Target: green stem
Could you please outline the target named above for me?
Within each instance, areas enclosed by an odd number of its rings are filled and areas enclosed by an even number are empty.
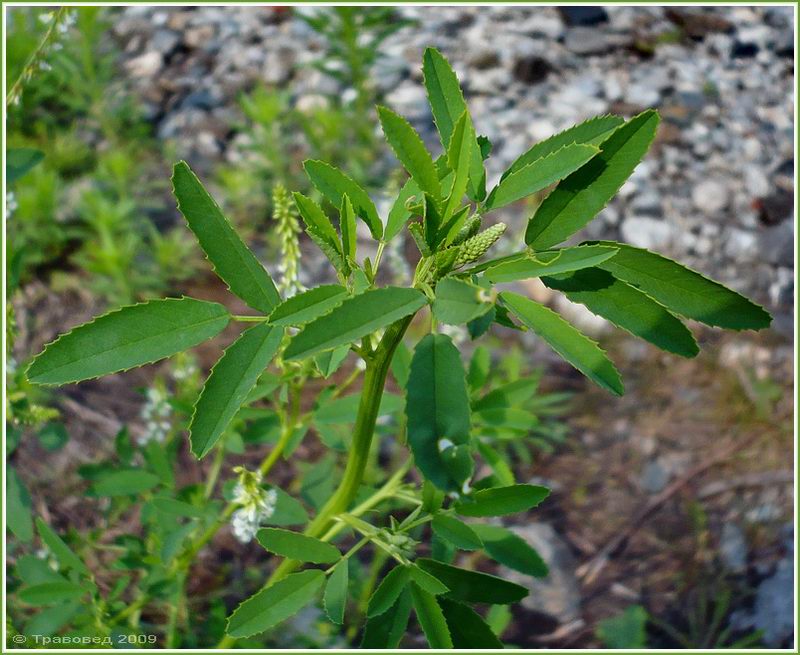
[[[264,316],[242,315],[232,315],[231,318],[236,321],[243,322],[264,322],[268,320],[268,317]]]

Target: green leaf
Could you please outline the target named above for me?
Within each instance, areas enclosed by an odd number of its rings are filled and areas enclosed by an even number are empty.
[[[536,577],[545,577],[548,573],[548,567],[537,552],[524,540],[512,531],[500,526],[480,524],[475,524],[473,528],[483,542],[484,548],[491,558],[499,563],[524,574]]]
[[[485,314],[491,309],[492,305],[480,299],[481,289],[475,285],[453,278],[445,277],[438,282],[435,289],[435,297],[432,307],[433,313],[438,320],[446,324],[457,325],[463,324]]]
[[[30,148],[9,148],[6,152],[6,182],[10,185],[19,179],[41,162],[44,158],[44,154],[42,151]]]
[[[336,250],[341,250],[339,237],[329,218],[318,204],[311,199],[298,192],[294,192],[293,195],[294,200],[300,214],[306,224],[307,228],[315,231],[320,235]]]
[[[349,262],[355,262],[356,256],[357,239],[356,230],[356,218],[352,204],[346,192],[342,198],[342,202],[340,206],[340,228],[342,240],[342,249],[345,256]]]
[[[580,168],[600,152],[596,146],[581,144],[570,144],[531,163],[504,178],[490,193],[485,204],[486,210],[497,209],[535,193],[566,177]]]
[[[452,135],[456,124],[461,115],[468,111],[457,77],[446,59],[434,48],[426,48],[423,57],[423,68],[424,82],[433,115],[444,150],[448,151]],[[477,201],[482,200],[485,196],[485,174],[480,146],[477,142],[472,148],[468,192],[470,199]]]
[[[156,497],[151,502],[154,507],[159,511],[167,515],[194,518],[203,518],[208,514],[203,508],[175,499],[167,497]]]
[[[453,183],[443,213],[446,222],[459,208],[468,186],[473,147],[477,146],[474,130],[468,112],[464,111],[454,126],[447,152],[448,165],[454,173]]]
[[[49,582],[25,588],[19,591],[18,595],[20,599],[29,604],[35,606],[50,605],[71,600],[76,600],[83,596],[87,593],[85,589],[79,585],[69,582],[62,582]]]
[[[332,284],[315,287],[287,299],[275,308],[269,317],[269,322],[274,325],[287,326],[299,326],[309,322],[328,312],[335,307],[341,304],[348,296],[348,292],[343,286]]]
[[[532,163],[564,147],[575,143],[599,146],[604,141],[625,121],[622,117],[613,115],[604,115],[595,117],[552,136],[536,144],[517,159],[504,173],[500,180]]]
[[[469,402],[463,368],[458,350],[446,334],[429,334],[417,344],[412,361],[407,390],[406,408],[408,441],[417,466],[426,478],[443,490],[459,490],[464,480],[453,480],[444,458],[444,451],[451,447],[469,444],[470,425]]]
[[[617,254],[618,249],[602,246],[588,246],[584,245],[557,250],[540,252],[499,264],[488,269],[484,275],[490,282],[497,283],[509,282],[548,275],[557,275],[597,265]]]
[[[409,565],[409,575],[411,581],[427,593],[433,595],[440,595],[448,592],[449,588],[434,576],[414,564]]]
[[[656,110],[648,110],[631,119],[612,133],[601,145],[601,153],[594,157],[591,161],[561,182],[542,203],[528,223],[525,238],[526,243],[537,250],[548,248],[565,240],[589,222],[618,191],[647,151],[655,135],[659,120]]]
[[[768,327],[772,317],[761,307],[735,292],[670,259],[643,249],[613,242],[600,242],[600,244],[619,248],[619,253],[612,259],[599,266],[615,277],[635,287],[677,314],[712,326],[736,330],[752,329],[757,330]]]
[[[382,128],[388,142],[400,161],[421,190],[438,200],[441,196],[441,189],[437,172],[432,158],[418,134],[405,119],[386,107],[378,106],[377,111]]]
[[[192,453],[199,459],[205,456],[215,445],[246,400],[261,374],[265,370],[280,346],[284,329],[262,323],[243,332],[233,344],[228,347],[212,369],[196,403],[189,430]]]
[[[33,537],[33,521],[31,511],[31,498],[24,484],[17,473],[16,469],[9,465],[7,469],[6,487],[7,519],[6,524],[9,530],[19,539],[24,542],[29,542]]]
[[[408,288],[389,287],[369,290],[360,295],[348,299],[328,313],[307,324],[293,339],[286,350],[284,356],[288,360],[305,358],[322,351],[353,342],[380,328],[384,327],[399,319],[414,313],[427,303],[425,295],[417,290]]]
[[[401,565],[392,569],[382,580],[373,593],[369,600],[367,616],[371,618],[382,614],[395,604],[400,596],[407,587],[410,577],[410,567]]]
[[[499,516],[526,511],[538,505],[549,495],[550,491],[545,487],[536,485],[519,484],[510,486],[485,489],[474,492],[469,501],[456,502],[455,509],[461,515],[476,517]]]
[[[349,345],[343,345],[338,348],[318,354],[314,359],[318,369],[323,378],[327,379],[338,370],[346,358],[349,352]]]
[[[622,614],[598,622],[596,633],[605,648],[614,649],[632,649],[641,650],[647,647],[646,631],[647,613],[643,606],[635,605],[627,608]]]
[[[100,497],[111,497],[131,495],[137,495],[154,488],[160,483],[160,478],[153,473],[139,469],[128,469],[126,470],[111,471],[102,475],[95,481],[90,489],[92,495]]]
[[[410,592],[406,589],[401,594],[389,611],[385,611],[379,615],[369,618],[366,623],[361,645],[361,649],[388,649],[397,648],[405,633],[409,619],[412,602]]]
[[[296,532],[279,528],[261,528],[256,536],[260,544],[268,551],[284,557],[301,561],[322,564],[329,564],[337,561],[341,558],[341,554],[335,546],[312,537]]]
[[[415,561],[420,567],[440,580],[450,589],[446,597],[450,599],[471,603],[505,604],[518,602],[528,594],[528,590],[524,587],[507,581],[496,576],[460,568],[427,558],[420,558]]]
[[[333,206],[337,208],[341,206],[343,197],[346,193],[353,205],[355,213],[368,225],[373,238],[380,239],[383,233],[383,226],[374,204],[367,193],[354,181],[338,169],[324,162],[313,160],[306,160],[303,165],[306,172],[312,183]]]
[[[229,618],[226,631],[229,636],[237,638],[248,637],[262,632],[292,616],[312,601],[325,582],[325,574],[320,570],[313,569],[291,574],[257,593],[241,603]]]
[[[66,569],[71,569],[77,572],[85,575],[89,575],[89,570],[83,562],[66,544],[42,519],[37,517],[35,520],[36,526],[40,537],[49,550],[56,558],[61,566]]]
[[[348,560],[343,560],[339,565],[334,568],[330,575],[325,588],[323,599],[324,607],[327,615],[332,622],[339,625],[343,624],[347,598],[349,576],[348,567]]]
[[[388,242],[391,239],[396,236],[412,215],[411,211],[407,209],[406,202],[421,193],[419,187],[413,179],[408,179],[401,189],[390,210],[384,235],[384,240]]]
[[[453,643],[453,648],[460,649],[476,649],[480,648],[495,649],[501,649],[505,647],[494,633],[491,628],[478,613],[465,604],[445,598],[438,598],[437,601],[445,617]]]
[[[687,327],[661,305],[640,291],[599,268],[586,268],[566,277],[555,278],[547,277],[542,279],[546,286],[561,291],[571,301],[585,305],[591,312],[608,320],[615,325],[669,352],[685,357],[695,357],[699,351],[696,341]]]
[[[450,516],[442,514],[436,514],[432,521],[433,532],[459,549],[471,551],[479,549],[483,546],[480,538],[471,527],[459,520]]]
[[[253,308],[267,315],[281,300],[273,281],[263,266],[240,238],[221,211],[219,207],[186,162],[181,161],[174,166],[172,181],[174,194],[178,202],[178,207],[219,277],[227,284],[231,291]]]
[[[434,596],[421,589],[417,584],[412,582],[410,587],[413,604],[417,618],[430,647],[434,649],[452,649],[453,645],[444,615]]]
[[[290,525],[302,525],[309,521],[308,515],[302,504],[297,499],[278,487],[272,487],[277,496],[274,513],[265,522],[271,525],[285,526]]]
[[[500,297],[507,307],[530,329],[543,339],[560,356],[601,387],[617,395],[623,395],[624,389],[620,376],[614,365],[599,346],[554,312],[540,304],[512,292],[501,292]]]
[[[122,308],[103,315],[64,334],[50,344],[34,359],[27,372],[28,378],[33,384],[55,385],[89,379],[154,362],[194,346],[218,334],[229,323],[230,315],[221,304],[188,298],[155,300]]]

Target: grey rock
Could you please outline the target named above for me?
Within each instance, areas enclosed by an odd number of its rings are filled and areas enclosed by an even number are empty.
[[[644,83],[636,83],[629,86],[624,96],[625,101],[631,104],[643,107],[648,107],[657,106],[660,102],[661,97],[659,91],[651,86]]]
[[[501,566],[501,577],[508,579],[529,589],[530,593],[522,602],[522,606],[527,610],[539,612],[550,616],[562,623],[566,623],[579,618],[581,598],[578,581],[575,573],[576,562],[568,546],[549,524],[533,522],[522,526],[508,526],[512,530],[538,552],[549,568],[549,575],[538,580]]]
[[[608,22],[608,15],[604,8],[600,6],[563,6],[558,8],[564,22],[567,26],[593,26]]]
[[[622,236],[625,241],[635,246],[655,250],[665,250],[672,244],[675,238],[675,230],[670,224],[664,221],[644,216],[631,216],[623,221],[621,229]]]
[[[180,42],[180,36],[175,32],[168,29],[159,29],[154,34],[151,40],[150,44],[153,49],[163,54],[165,57],[170,55],[176,48]]]
[[[723,182],[715,179],[707,179],[696,185],[692,191],[692,200],[696,208],[708,215],[713,215],[719,213],[727,207],[730,200],[730,191]]]
[[[660,460],[656,459],[651,461],[646,464],[640,478],[640,485],[643,490],[651,494],[657,493],[663,490],[669,482],[670,477],[669,473],[663,465]]]
[[[612,50],[619,45],[618,41],[602,31],[596,29],[584,27],[575,27],[568,30],[566,36],[564,44],[567,49],[575,54],[584,56],[604,54]]]
[[[740,527],[733,523],[724,523],[721,534],[719,548],[722,559],[727,568],[733,572],[741,572],[746,568],[748,548],[744,535]]]
[[[760,255],[769,263],[776,266],[787,267],[792,267],[794,262],[794,227],[791,221],[785,221],[785,222],[767,229],[759,234],[759,247]]]
[[[162,69],[164,62],[163,56],[160,52],[154,51],[148,51],[137,57],[129,60],[125,65],[126,70],[135,78],[151,78]]]
[[[753,261],[759,257],[758,243],[758,239],[756,234],[750,231],[738,229],[732,229],[727,233],[727,237],[725,245],[725,253],[734,260],[741,262]]]

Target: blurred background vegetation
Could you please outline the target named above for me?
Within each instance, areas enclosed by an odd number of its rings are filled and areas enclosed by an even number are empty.
[[[103,309],[156,296],[190,293],[215,300],[222,292],[174,209],[167,174],[180,154],[174,141],[160,137],[139,88],[122,73],[130,58],[112,32],[122,16],[116,8],[85,7],[80,9],[18,8],[9,11],[7,52],[9,181],[7,198],[7,412],[10,508],[9,590],[47,573],[50,555],[38,547],[31,517],[44,517],[95,569],[107,604],[82,617],[12,601],[9,619],[14,629],[53,634],[88,633],[92,612],[116,611],[113,631],[154,631],[174,646],[174,622],[197,628],[182,647],[205,646],[218,635],[232,598],[229,586],[256,584],[263,557],[221,533],[204,557],[209,569],[190,583],[191,606],[172,613],[128,616],[123,612],[142,586],[158,584],[144,575],[156,549],[164,559],[186,534],[167,533],[154,513],[138,515],[136,494],[105,496],[96,483],[109,471],[136,464],[177,485],[186,500],[203,491],[209,465],[188,464],[183,436],[192,402],[217,347],[140,371],[55,392],[30,387],[23,376],[27,360],[56,334]],[[627,397],[614,403],[546,356],[535,342],[497,332],[488,351],[460,336],[477,410],[497,388],[511,400],[501,430],[490,412],[478,412],[486,465],[500,478],[541,481],[554,489],[553,503],[518,530],[549,561],[551,579],[533,582],[531,603],[487,617],[508,643],[526,647],[726,648],[789,643],[785,629],[764,640],[764,594],[782,593],[786,558],[792,556],[791,499],[792,445],[791,344],[774,335],[724,338],[700,331],[711,347],[695,361],[676,361],[618,338],[609,344],[630,383]],[[288,76],[258,80],[236,95],[228,128],[236,136],[236,155],[201,164],[227,214],[278,279],[282,252],[271,201],[277,186],[313,194],[300,165],[305,158],[323,159],[343,168],[381,200],[399,188],[392,159],[376,136],[375,103],[385,101],[377,77],[385,42],[402,29],[416,30],[416,19],[392,8],[335,8],[309,13],[276,8],[268,20],[299,25],[321,45],[304,64],[320,74],[319,90],[299,104]],[[298,464],[284,462],[275,482],[298,493],[312,510],[326,497],[347,435],[351,406],[326,401],[326,389],[312,385],[302,402],[315,416],[310,428],[317,441],[297,441]],[[275,415],[256,398],[227,437],[226,449],[237,463],[253,463],[275,439]],[[277,646],[341,647],[314,615],[300,617]],[[300,266],[308,280],[320,274],[303,235]],[[390,393],[384,437],[391,443],[397,391]],[[393,275],[401,276],[408,265],[403,248],[391,253]],[[352,378],[349,360],[329,379],[334,386]],[[367,584],[374,571],[363,570],[358,584]],[[320,460],[320,442],[334,451]],[[264,396],[271,392],[269,379],[261,379]],[[169,605],[171,589],[158,591]],[[684,38],[674,32],[663,44]]]

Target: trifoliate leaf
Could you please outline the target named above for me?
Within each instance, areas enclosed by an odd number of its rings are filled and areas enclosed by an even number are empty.
[[[455,509],[460,515],[475,517],[501,516],[526,511],[540,504],[550,493],[548,488],[536,485],[518,484],[509,486],[492,488],[475,491],[470,498],[466,498],[455,504]]]
[[[557,250],[539,252],[500,263],[487,269],[485,275],[488,280],[494,283],[502,283],[550,275],[557,275],[596,265],[612,257],[619,251],[615,248],[603,246],[578,246]]]

